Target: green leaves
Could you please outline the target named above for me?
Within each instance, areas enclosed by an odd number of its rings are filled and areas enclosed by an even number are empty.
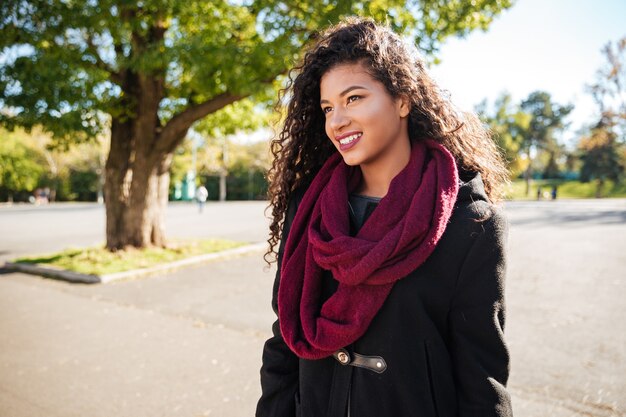
[[[602,121],[592,129],[589,135],[581,140],[579,144],[579,148],[581,152],[581,159],[583,163],[581,170],[581,182],[587,182],[593,180],[599,180],[603,181],[609,179],[615,181],[619,181],[623,179],[626,169],[626,153],[625,146],[618,141],[616,133],[605,123],[607,121]]]
[[[497,14],[512,4],[507,0],[435,0],[307,1],[303,0],[213,1],[145,0],[138,2],[115,0],[30,1],[7,0],[0,11],[0,28],[4,36],[0,40],[0,105],[5,109],[0,117],[0,123],[9,127],[19,125],[30,127],[40,123],[57,137],[67,137],[74,131],[85,137],[94,136],[105,128],[103,114],[131,119],[137,115],[140,98],[146,94],[158,94],[160,123],[164,124],[178,113],[225,93],[240,96],[248,96],[261,93],[293,65],[317,31],[350,14],[369,16],[385,22],[414,39],[426,54],[434,53],[441,41],[453,34],[464,34],[476,28],[485,28]],[[154,91],[141,91],[140,79],[145,79]]]
[[[583,165],[581,171],[581,181],[587,181],[594,180],[598,181],[598,195],[601,195],[603,182],[608,179],[621,182],[626,174],[626,36],[614,43],[608,42],[602,51],[606,60],[602,68],[597,71],[595,82],[588,87],[597,105],[600,113],[600,119],[587,136],[582,138],[579,144]]]
[[[574,108],[572,104],[561,105],[552,101],[550,94],[544,91],[535,91],[528,96],[521,104],[521,109],[531,115],[531,118],[528,129],[524,136],[524,145],[528,148],[534,146],[549,150],[553,150],[557,143],[556,132],[560,131],[567,126],[566,119],[569,114]]]
[[[478,111],[493,133],[499,146],[503,151],[513,176],[520,174],[524,168],[532,167],[532,155],[542,151],[547,153],[550,161],[553,165],[555,157],[560,155],[562,151],[557,135],[566,125],[566,118],[573,108],[573,105],[563,105],[553,102],[549,93],[541,91],[535,91],[519,104],[514,104],[509,93],[503,93],[495,102],[493,113],[488,114],[486,110],[487,105],[484,101],[479,107]]]
[[[43,159],[35,150],[23,143],[17,135],[8,134],[6,131],[0,130],[0,187],[12,191],[19,191],[23,190],[32,191],[38,184],[44,172]]]
[[[268,124],[270,116],[267,109],[256,104],[251,99],[243,99],[214,113],[207,116],[195,126],[195,130],[215,138],[231,135],[241,132],[256,130]]]
[[[487,103],[484,101],[477,110],[483,120],[489,127],[508,164],[509,169],[514,178],[521,173],[524,167],[520,156],[520,152],[524,139],[524,134],[527,130],[530,122],[531,116],[520,109],[518,105],[514,104],[509,93],[502,93],[496,100],[493,108],[491,112],[486,111]]]

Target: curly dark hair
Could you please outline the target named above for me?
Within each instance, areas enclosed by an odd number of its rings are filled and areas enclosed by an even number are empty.
[[[268,264],[276,260],[276,247],[281,235],[289,198],[295,190],[308,185],[325,162],[337,150],[325,133],[325,118],[320,106],[320,80],[327,71],[341,64],[361,63],[373,78],[381,82],[392,97],[408,97],[411,107],[408,126],[411,142],[430,137],[443,145],[454,155],[460,170],[481,173],[489,200],[494,203],[501,200],[503,185],[509,181],[509,174],[501,154],[489,133],[475,114],[458,111],[425,70],[425,65],[415,51],[390,29],[369,19],[350,17],[324,31],[304,56],[302,62],[290,71],[286,88],[279,95],[277,110],[281,110],[281,103],[288,102],[285,118],[280,131],[270,145],[274,160],[268,174],[270,184],[268,191],[272,216],[268,250],[264,257]]]

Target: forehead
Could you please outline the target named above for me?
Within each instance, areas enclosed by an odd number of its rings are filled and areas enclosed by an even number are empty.
[[[365,66],[359,63],[353,63],[349,64],[341,64],[334,67],[329,70],[321,77],[320,84],[320,92],[322,96],[338,94],[346,88],[352,85],[361,85],[368,88],[377,88],[382,87],[382,84],[372,77],[367,70]]]

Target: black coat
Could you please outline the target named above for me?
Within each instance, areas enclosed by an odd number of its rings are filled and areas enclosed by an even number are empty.
[[[463,176],[454,211],[446,230],[432,255],[418,269],[397,282],[364,336],[346,348],[348,352],[383,357],[388,368],[381,373],[358,367],[340,364],[334,357],[317,360],[299,359],[284,343],[277,320],[273,326],[273,336],[265,343],[261,373],[262,396],[257,406],[256,417],[345,417],[349,406],[351,417],[434,417],[471,416],[480,417],[512,415],[509,396],[505,389],[509,371],[509,355],[503,338],[504,316],[504,295],[506,220],[501,211],[488,203],[480,175]],[[283,247],[301,195],[289,205],[278,259],[279,271]],[[327,297],[336,289],[336,282],[329,273],[324,277]],[[273,293],[272,306],[277,313],[277,292],[280,278],[277,272]]]

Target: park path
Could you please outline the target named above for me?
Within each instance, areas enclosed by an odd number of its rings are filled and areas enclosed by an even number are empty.
[[[78,285],[14,273],[0,274],[0,417],[58,416],[129,416],[210,416],[229,417],[252,416],[259,393],[258,374],[262,344],[267,337],[273,317],[269,304],[274,271],[265,269],[261,253],[205,264],[163,275],[99,285]],[[624,269],[626,265],[626,200],[507,203],[506,209],[510,222],[510,256],[506,289],[508,308],[506,335],[513,356],[510,386],[516,417],[626,416],[626,335],[623,324],[626,318]],[[206,208],[216,216],[196,217],[195,206],[177,206],[168,227],[183,236],[186,231],[211,236],[210,230],[223,231],[225,237],[254,241],[264,240],[266,223],[262,203],[217,203]],[[54,225],[67,232],[63,239],[71,239],[72,230],[89,238],[98,209],[88,206],[83,210],[59,212],[55,217],[52,209],[27,214],[0,210],[0,230],[4,231],[7,213],[16,228],[20,222],[44,224],[38,217],[73,219],[82,227]],[[3,251],[15,253],[15,240],[7,247],[4,232],[0,237]]]

